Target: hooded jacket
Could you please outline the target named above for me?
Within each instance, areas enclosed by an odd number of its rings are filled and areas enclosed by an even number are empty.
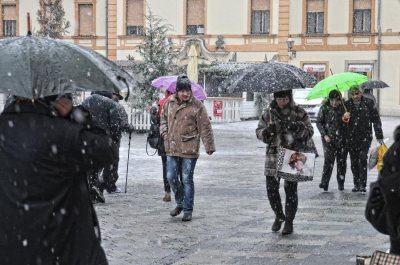
[[[0,116],[0,159],[2,166],[0,173],[0,207],[1,211],[0,226],[0,265],[27,264],[93,265],[108,264],[100,242],[99,226],[96,215],[89,196],[86,178],[86,172],[91,169],[96,170],[114,162],[118,150],[111,140],[102,130],[88,129],[82,125],[52,115],[49,109],[39,104],[27,102],[19,104],[13,101],[3,112]]]
[[[212,151],[215,152],[215,147],[212,127],[205,106],[198,100],[192,96],[187,102],[180,102],[177,95],[173,93],[164,104],[161,120],[160,132],[164,140],[165,151],[168,156],[175,156],[187,158],[199,158],[200,138],[204,145],[206,152]]]

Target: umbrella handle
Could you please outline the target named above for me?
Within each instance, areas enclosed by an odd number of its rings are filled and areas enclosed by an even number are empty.
[[[345,112],[345,113],[348,112],[343,100],[342,96],[340,95],[340,99]],[[351,118],[345,119],[347,118],[342,117],[342,121],[346,123],[349,123],[350,119]],[[341,93],[337,85],[336,84],[337,91],[340,93]],[[332,74],[332,71],[330,68],[331,72]]]
[[[343,122],[348,123],[349,123],[350,119],[351,118],[347,118],[347,120],[343,115],[342,120]],[[346,107],[342,99],[341,101],[345,111],[345,113],[348,112]]]
[[[269,114],[269,123],[272,124],[272,119],[271,108],[268,108]]]

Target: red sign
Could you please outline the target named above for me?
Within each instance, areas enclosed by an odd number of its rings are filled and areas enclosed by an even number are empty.
[[[223,101],[219,100],[214,100],[213,103],[213,116],[216,117],[222,117],[223,115]]]

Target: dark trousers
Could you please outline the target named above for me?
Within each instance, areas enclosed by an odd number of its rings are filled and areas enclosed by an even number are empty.
[[[286,196],[285,208],[285,212],[284,214],[281,199],[279,191],[280,181],[273,176],[266,176],[266,183],[267,195],[272,209],[277,217],[281,219],[285,219],[286,221],[293,222],[297,211],[298,203],[297,186],[297,182],[284,181],[284,188]]]
[[[365,143],[365,145],[359,146],[349,146],[349,151],[351,163],[351,170],[352,170],[354,186],[358,188],[366,189],[367,179],[367,172],[368,156],[368,152],[370,147],[370,143]]]
[[[111,165],[104,167],[99,179],[99,188],[102,192],[104,189],[108,192],[112,192],[116,190],[116,183],[119,177],[118,173],[119,161],[119,151],[117,156],[115,162]],[[114,140],[114,143],[118,146],[118,150],[120,146],[120,140]]]
[[[171,190],[167,177],[167,156],[161,156],[162,164],[163,184],[164,182],[164,191],[170,193],[171,191]]]
[[[89,187],[90,191],[93,187],[97,187],[102,193],[105,189],[108,192],[112,192],[116,190],[116,183],[119,177],[118,173],[119,159],[119,153],[117,157],[113,164],[105,167],[99,171],[92,171],[88,172],[88,179]],[[115,142],[119,149],[120,142],[118,141],[119,142]]]
[[[322,176],[321,180],[321,184],[326,187],[328,187],[329,183],[332,173],[335,161],[336,159],[337,167],[337,181],[339,185],[343,185],[345,181],[346,169],[347,166],[346,161],[346,151],[344,146],[340,145],[337,146],[332,144],[326,143],[325,144],[323,140],[324,146],[324,163]]]
[[[390,253],[398,255],[400,255],[400,240],[398,239],[396,239],[392,237],[390,237],[391,246],[390,247]]]
[[[116,190],[116,183],[119,177],[118,172],[118,167],[119,161],[118,159],[115,163],[109,166],[104,168],[100,177],[100,187],[99,185],[100,190],[107,190],[107,192],[112,192]]]

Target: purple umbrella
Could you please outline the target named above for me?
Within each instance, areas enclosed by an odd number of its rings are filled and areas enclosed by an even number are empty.
[[[158,88],[164,91],[168,90],[169,91],[173,93],[175,93],[176,89],[176,85],[178,76],[161,76],[151,82],[151,85],[156,88]],[[206,100],[207,98],[206,92],[204,90],[200,85],[192,81],[191,82],[191,86],[193,94],[198,100]]]

